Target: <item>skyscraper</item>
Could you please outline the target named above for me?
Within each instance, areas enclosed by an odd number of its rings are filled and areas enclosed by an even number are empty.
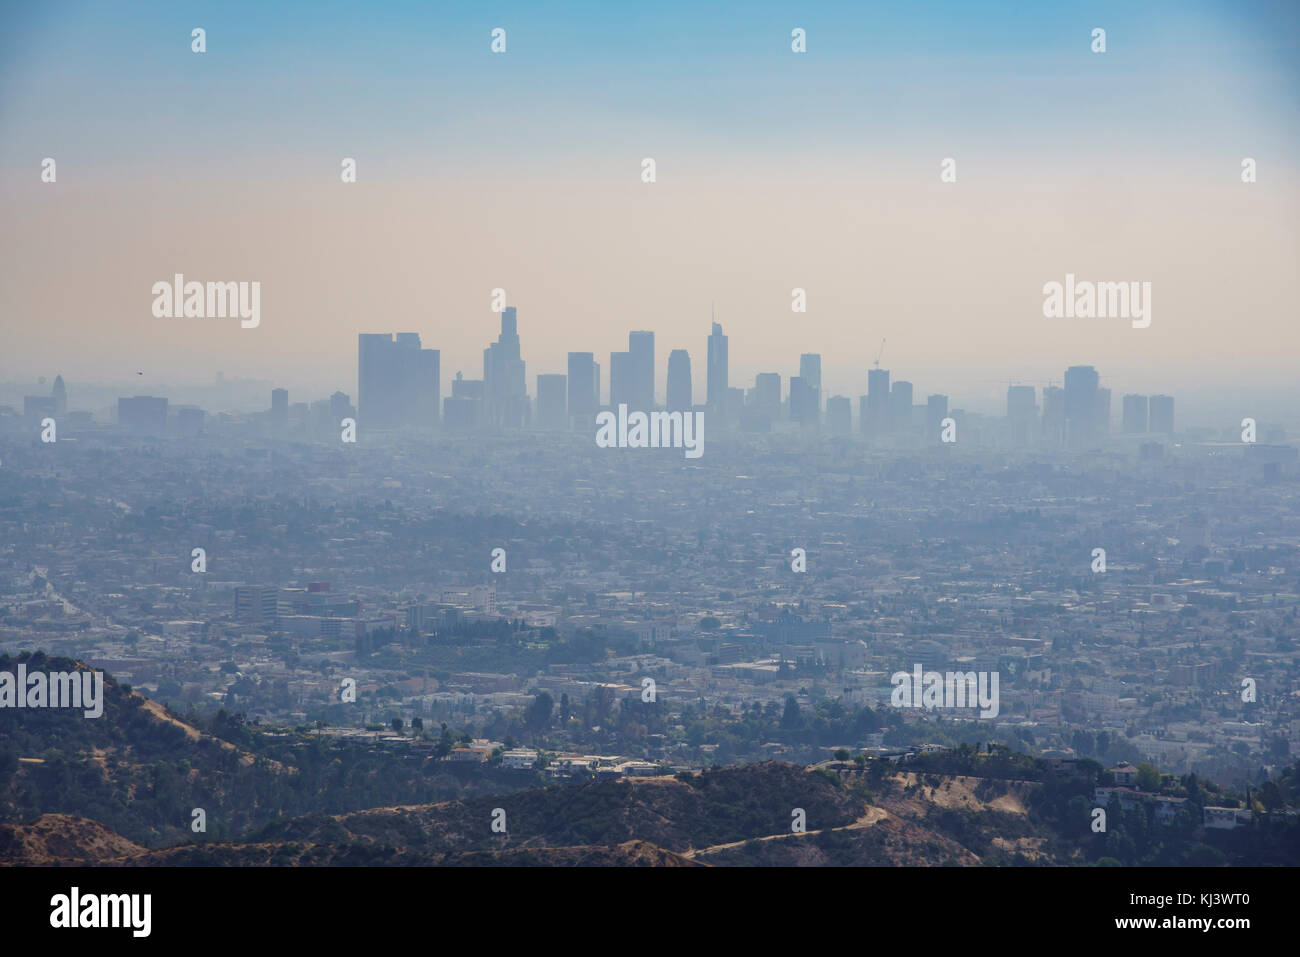
[[[440,389],[440,353],[436,350],[422,349],[418,333],[360,334],[358,338],[358,423],[368,429],[390,429],[404,426],[433,427],[437,426]]]
[[[1035,429],[1038,412],[1033,386],[1023,386],[1009,385],[1007,392],[1007,417],[1013,440],[1021,444],[1028,442]]]
[[[598,384],[593,354],[589,352],[569,352],[568,356],[567,397],[567,415],[584,417],[594,415],[599,405]]]
[[[1067,443],[1072,447],[1080,447],[1097,441],[1099,437],[1098,413],[1099,409],[1098,394],[1099,375],[1093,366],[1071,366],[1065,372],[1065,411]]]
[[[849,398],[844,396],[832,396],[827,401],[826,405],[828,426],[830,431],[833,435],[848,435],[851,431],[851,403]]]
[[[753,403],[757,414],[770,424],[778,421],[781,413],[781,377],[779,373],[758,373],[755,378],[755,384],[753,390]]]
[[[630,409],[648,412],[654,408],[654,370],[655,366],[654,343],[654,333],[650,331],[634,331],[629,333],[629,346],[628,351],[631,356],[632,374]]]
[[[729,387],[728,374],[728,337],[724,335],[720,324],[712,322],[712,330],[707,343],[707,364],[706,399],[708,408],[718,420],[725,420],[727,415],[726,402]]]
[[[54,408],[55,414],[60,416],[67,412],[67,396],[66,387],[61,375],[56,375],[53,385],[52,392],[52,396],[54,400]]]
[[[682,348],[671,351],[668,361],[666,390],[667,406],[668,411],[690,411],[693,407],[693,394],[690,359],[688,352]]]
[[[165,397],[137,396],[129,398],[123,397],[118,399],[118,426],[134,432],[158,436],[165,432],[167,419],[168,401]]]
[[[889,424],[892,431],[907,431],[911,425],[911,415],[913,403],[913,383],[902,380],[896,380],[891,387],[889,406]]]
[[[877,435],[885,431],[888,421],[889,386],[890,374],[888,369],[869,369],[868,374],[868,386],[866,408],[867,415],[862,428],[870,434]]]
[[[948,416],[948,396],[940,394],[928,395],[926,409],[926,424],[927,432],[926,441],[931,442],[937,442],[941,441],[942,420]]]
[[[288,424],[288,390],[280,388],[271,390],[271,405],[270,418],[273,428],[284,430]]]
[[[810,411],[814,419],[820,420],[822,379],[821,358],[820,354],[803,354],[800,358],[800,370],[799,375],[803,379],[805,394],[810,395],[811,407]]]
[[[636,373],[633,354],[629,352],[616,352],[610,354],[610,408],[617,410],[620,404],[627,404],[630,411],[640,411],[635,403],[635,387]]]
[[[1148,432],[1148,397],[1144,395],[1130,394],[1124,396],[1122,402],[1122,433],[1139,434]]]
[[[515,307],[505,307],[501,314],[501,330],[497,341],[484,350],[485,411],[490,425],[494,427],[517,428],[523,426],[526,404],[525,363],[522,359],[520,341],[517,330],[517,315]]]
[[[789,409],[791,421],[803,427],[814,427],[818,424],[817,393],[803,376],[795,376],[790,378],[789,385]]]
[[[1149,430],[1154,433],[1174,434],[1174,398],[1166,395],[1152,395],[1149,401]]]
[[[1066,433],[1066,411],[1065,390],[1060,387],[1049,385],[1043,389],[1043,404],[1042,427],[1044,436],[1052,445],[1059,446],[1064,445]]]

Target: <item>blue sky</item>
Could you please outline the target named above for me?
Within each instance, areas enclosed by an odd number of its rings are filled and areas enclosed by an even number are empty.
[[[62,154],[120,175],[133,167],[155,176],[171,163],[217,166],[255,157],[267,160],[349,147],[381,158],[378,172],[499,168],[652,150],[659,144],[766,160],[813,151],[828,157],[899,157],[945,148],[1012,154],[1021,146],[1059,156],[1102,154],[1115,148],[1192,161],[1250,139],[1256,151],[1291,160],[1300,108],[1300,3],[1075,3],[711,4],[665,3],[371,4],[234,2],[215,4],[9,4],[0,13],[0,164],[26,166],[33,151]],[[491,55],[488,34],[496,25],[507,29],[508,53]],[[793,56],[788,45],[794,25],[807,30],[809,53]],[[189,30],[206,28],[208,53],[190,53]],[[1094,26],[1107,29],[1107,54],[1089,51]]]

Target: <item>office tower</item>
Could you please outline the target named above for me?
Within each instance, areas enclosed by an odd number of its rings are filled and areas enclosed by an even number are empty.
[[[635,380],[635,368],[632,354],[628,352],[616,352],[610,354],[610,408],[616,411],[620,404],[627,404],[629,412],[648,410],[638,410],[634,402]]]
[[[877,435],[885,431],[888,421],[889,386],[890,372],[884,369],[870,369],[868,373],[868,387],[866,408],[867,416],[863,428],[870,434]]]
[[[358,335],[358,390],[359,422],[372,429],[394,428],[398,424],[400,413],[397,388],[399,379],[396,368],[395,347],[392,334],[363,334]]]
[[[565,375],[553,374],[537,375],[536,395],[537,399],[537,414],[535,424],[537,428],[545,430],[563,430],[568,428],[568,421],[566,401],[567,379]]]
[[[54,411],[56,415],[63,415],[67,410],[67,396],[66,387],[61,375],[57,375],[52,387],[52,397],[54,401]]]
[[[595,409],[599,409],[601,405],[602,386],[601,371],[601,365],[597,362],[593,362],[593,400]]]
[[[928,395],[926,409],[926,418],[927,440],[931,442],[937,442],[941,441],[942,420],[948,416],[948,396],[941,394]]]
[[[693,395],[690,360],[688,352],[682,348],[671,351],[668,362],[666,395],[668,411],[690,411],[693,407]]]
[[[360,334],[358,338],[358,424],[370,429],[390,429],[408,426],[431,428],[437,426],[440,389],[440,352],[422,349],[418,333]]]
[[[1045,438],[1051,444],[1059,447],[1065,443],[1066,431],[1066,409],[1065,390],[1060,387],[1048,385],[1043,391],[1042,431]]]
[[[1006,398],[1007,406],[1007,418],[1013,421],[1031,420],[1036,417],[1038,412],[1035,395],[1034,386],[1021,386],[1009,385]]]
[[[288,391],[284,389],[273,389],[271,393],[271,403],[270,418],[272,426],[277,429],[282,430],[288,426]]]
[[[801,426],[809,426],[814,424],[816,411],[813,402],[813,396],[811,387],[802,376],[792,376],[789,381],[789,396],[788,400],[790,421]]]
[[[913,385],[909,382],[900,380],[894,382],[890,390],[889,419],[890,428],[895,431],[909,431],[911,424],[911,415],[913,403]]]
[[[201,408],[194,406],[184,406],[176,408],[176,427],[179,434],[192,436],[202,434],[205,413]]]
[[[1107,388],[1097,389],[1094,422],[1094,428],[1098,437],[1102,439],[1107,438],[1110,433],[1111,407],[1111,390]]]
[[[440,350],[417,349],[408,361],[412,367],[411,375],[415,383],[408,388],[409,403],[406,407],[406,424],[432,430],[438,427],[440,419],[441,384],[440,379]]]
[[[165,430],[167,417],[168,401],[165,397],[137,396],[130,398],[118,398],[118,425],[135,432],[160,436]]]
[[[452,382],[451,395],[443,401],[443,427],[447,430],[460,432],[474,430],[482,426],[484,418],[485,392],[483,380],[464,380],[461,372],[457,372],[456,377]]]
[[[520,339],[517,332],[517,315],[515,307],[505,307],[501,314],[501,330],[497,340],[484,350],[484,411],[487,423],[494,428],[519,428],[523,426],[526,404],[525,364],[521,357]]]
[[[851,433],[851,403],[849,398],[844,396],[832,396],[827,401],[827,419],[830,432],[835,435],[847,435]]]
[[[804,382],[805,391],[811,391],[814,416],[819,420],[821,409],[821,390],[822,386],[821,373],[821,354],[803,354],[800,358],[800,376]]]
[[[1006,398],[1006,414],[1013,441],[1022,444],[1027,443],[1033,434],[1038,414],[1034,387],[1009,385]]]
[[[1174,398],[1166,395],[1152,395],[1149,401],[1149,431],[1155,433],[1174,434]]]
[[[726,423],[733,424],[738,420],[740,413],[744,411],[745,399],[745,389],[737,387],[728,387],[724,395],[721,415],[725,418]]]
[[[1148,399],[1146,395],[1130,394],[1124,396],[1122,402],[1122,433],[1139,434],[1148,432]]]
[[[47,416],[53,416],[57,414],[57,399],[53,396],[24,396],[24,418],[31,423]]]
[[[1069,446],[1077,448],[1096,441],[1098,437],[1098,401],[1097,394],[1099,377],[1093,366],[1072,366],[1065,371],[1065,401],[1066,439]]]
[[[351,404],[349,395],[336,390],[329,398],[329,414],[331,421],[331,427],[339,427],[343,418],[355,418],[355,410]]]
[[[631,356],[632,370],[632,384],[629,408],[649,412],[655,407],[654,386],[654,370],[655,366],[654,345],[654,333],[649,331],[635,331],[629,333],[629,346],[628,351]]]
[[[779,373],[758,373],[755,378],[755,384],[753,390],[753,403],[757,414],[770,424],[779,421],[781,409],[781,377]]]
[[[599,391],[593,354],[589,352],[569,352],[568,356],[567,397],[567,410],[569,416],[593,416],[599,406]]]
[[[721,325],[713,321],[712,330],[707,342],[706,395],[707,406],[713,414],[714,422],[720,424],[726,420],[726,399],[729,387],[728,376],[728,337],[723,334]]]
[[[266,624],[274,623],[278,617],[278,589],[270,586],[237,586],[235,590],[235,612],[237,620]]]

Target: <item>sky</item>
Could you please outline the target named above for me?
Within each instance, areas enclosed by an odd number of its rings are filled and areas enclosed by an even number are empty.
[[[634,328],[655,330],[659,394],[671,349],[689,349],[700,402],[711,314],[730,336],[731,385],[751,385],[754,372],[797,373],[800,353],[822,353],[824,394],[860,395],[883,338],[882,368],[959,404],[996,411],[1008,382],[1059,385],[1066,365],[1093,364],[1114,392],[1168,392],[1206,408],[1267,403],[1271,416],[1292,419],[1300,364],[1299,5],[1292,3],[793,3],[225,4],[7,4],[0,15],[0,384],[64,374],[76,407],[76,381],[174,387],[224,376],[259,377],[290,388],[293,401],[355,390],[357,333],[413,330],[442,354],[444,392],[457,371],[480,378],[483,348],[497,336],[494,288],[516,307],[528,376],[564,371],[567,351],[595,351],[604,368]],[[1045,319],[1042,286],[1070,273],[1083,280],[1152,282],[1152,325],[1142,330],[1116,319]],[[154,317],[151,287],[179,272],[194,280],[261,282],[262,323]],[[356,159],[357,183],[340,181],[342,158]],[[1241,182],[1242,158],[1256,160],[1257,182]],[[791,312],[792,289],[806,290],[807,313]],[[206,30],[206,53],[191,52],[192,28]],[[806,30],[807,53],[791,52],[793,28]],[[944,158],[956,160],[957,182],[939,181]],[[490,52],[495,27],[506,30],[506,53]],[[45,157],[56,160],[57,182],[40,180]],[[1095,27],[1106,29],[1106,53],[1091,51]],[[656,160],[656,182],[641,182],[645,157]]]

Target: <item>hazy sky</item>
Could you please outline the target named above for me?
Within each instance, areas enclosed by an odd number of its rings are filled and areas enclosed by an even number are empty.
[[[489,310],[494,286],[516,306],[531,392],[536,373],[563,372],[568,350],[595,351],[604,369],[631,329],[655,330],[659,394],[671,348],[689,349],[701,401],[711,301],[730,338],[732,385],[751,385],[754,371],[797,372],[800,352],[822,353],[824,390],[857,396],[884,336],[884,368],[958,404],[1000,397],[1008,380],[1059,383],[1066,364],[1095,364],[1112,390],[1185,393],[1199,384],[1275,395],[1300,379],[1299,13],[1296,3],[1093,3],[713,4],[703,11],[688,3],[223,4],[7,5],[0,13],[0,381],[23,382],[61,372],[70,380],[124,382],[142,368],[171,383],[244,375],[272,379],[304,399],[354,388],[357,332],[415,331],[442,354],[444,390],[457,369],[476,379],[500,318]],[[153,317],[151,286],[179,271],[189,279],[262,282],[262,323]],[[1114,319],[1044,319],[1042,286],[1071,272],[1081,279],[1152,282],[1151,328]],[[340,182],[342,157],[357,159],[358,183]],[[808,313],[791,313],[791,288],[807,289]],[[1258,161],[1258,183],[1241,183],[1242,157]],[[490,53],[492,28],[507,29],[507,53]],[[807,54],[790,52],[792,28],[807,30]],[[42,158],[57,160],[57,184],[40,182]],[[658,182],[641,183],[641,158],[656,159]],[[192,27],[206,29],[207,53],[190,52]],[[939,182],[944,157],[957,160],[957,183]],[[1092,28],[1106,29],[1107,53],[1090,52]]]

